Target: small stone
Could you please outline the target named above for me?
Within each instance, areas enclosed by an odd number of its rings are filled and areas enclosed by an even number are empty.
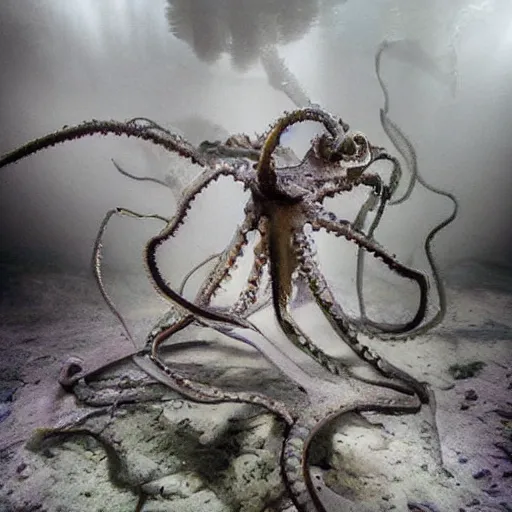
[[[412,512],[440,512],[439,508],[434,504],[430,502],[408,502],[407,505],[408,505],[408,509]]]
[[[458,462],[462,464],[464,464],[468,462],[468,458],[464,456],[460,456],[458,459]]]
[[[149,495],[166,497],[175,496],[182,498],[189,497],[203,488],[204,486],[203,482],[200,476],[193,473],[175,473],[177,474],[168,475],[142,485],[142,490]]]
[[[17,466],[16,471],[17,475],[20,480],[24,480],[30,477],[32,472],[30,470],[26,463],[23,462]]]
[[[482,479],[482,478],[491,476],[491,472],[489,469],[485,468],[483,469],[482,469],[473,473],[472,475],[474,479]]]
[[[0,402],[11,402],[13,401],[13,397],[16,390],[16,388],[10,388],[6,389],[0,390]]]
[[[443,468],[442,469],[442,473],[448,478],[454,478],[454,477],[453,473],[448,470],[449,469]]]
[[[21,473],[27,468],[27,464],[23,462],[17,466],[16,471],[19,475]]]
[[[469,409],[469,405],[465,403],[461,403],[460,408],[461,410],[465,410]]]
[[[512,477],[512,471],[504,471],[502,475],[503,478],[508,478]]]
[[[465,392],[465,399],[471,401],[476,401],[478,398],[478,396],[474,389],[470,389]]]

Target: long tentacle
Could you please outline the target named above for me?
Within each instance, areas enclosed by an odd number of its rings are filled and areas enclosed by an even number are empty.
[[[319,431],[336,418],[349,413],[376,412],[387,414],[415,414],[421,409],[421,403],[415,398],[406,398],[391,404],[377,401],[356,403],[335,409],[318,422],[306,414],[295,422],[289,431],[283,445],[281,457],[281,466],[286,486],[295,505],[302,512],[328,512],[319,495],[321,489],[312,481],[308,461],[312,441]]]
[[[364,300],[364,292],[363,281],[365,250],[363,246],[359,246],[357,256],[356,285],[360,314],[359,329],[366,334],[370,336],[377,334],[387,339],[388,336],[394,339],[407,338],[412,337],[420,331],[424,331],[431,327],[429,322],[418,327],[415,327],[414,322],[407,322],[399,324],[392,323],[376,322],[369,319],[366,314],[366,306]],[[363,229],[367,214],[378,204],[378,208],[371,225],[366,235],[369,240],[373,240],[375,231],[380,223],[387,204],[392,204],[389,200],[392,194],[391,188],[384,185],[379,187],[375,187],[372,194],[360,210],[353,224],[354,229],[359,230]]]
[[[124,169],[113,159],[111,159],[112,162],[117,171],[124,176],[136,181],[142,181],[151,182],[165,187],[171,189],[175,194],[175,192],[169,184],[164,181],[157,178],[150,177],[144,176],[138,176],[130,173]]]
[[[445,228],[455,220],[458,213],[458,201],[455,195],[432,185],[427,182],[417,168],[417,163],[416,156],[412,148],[412,165],[415,169],[417,182],[426,189],[435,194],[449,199],[453,207],[452,212],[429,232],[424,243],[424,249],[431,271],[434,283],[438,296],[438,312],[427,322],[413,333],[409,333],[415,336],[422,334],[432,329],[441,323],[445,316],[447,305],[445,288],[438,265],[433,254],[432,245],[435,238],[439,232]],[[388,135],[396,146],[401,142],[412,147],[412,145],[407,138],[397,126],[384,114],[383,118],[386,122],[388,126]],[[389,204],[398,204],[393,201]]]
[[[221,162],[214,167],[211,171],[207,171],[192,183],[185,193],[184,197],[178,206],[177,212],[165,228],[157,235],[151,238],[146,245],[144,255],[147,268],[158,292],[188,311],[201,317],[214,321],[226,322],[232,325],[249,327],[253,325],[244,320],[218,312],[211,308],[207,309],[200,308],[195,304],[189,301],[172,289],[161,274],[156,263],[156,251],[161,244],[173,236],[184,219],[193,199],[210,183],[222,175],[231,175],[244,182],[244,174],[248,169],[248,162],[242,161],[233,165]]]
[[[284,403],[259,393],[251,392],[232,392],[224,390],[210,384],[206,385],[199,382],[190,380],[179,372],[172,369],[156,356],[150,355],[149,359],[168,378],[168,385],[189,399],[196,402],[203,403],[221,403],[226,402],[245,403],[261,406],[274,413],[284,420],[289,424],[293,422],[293,419]],[[152,369],[148,367],[147,371],[154,377]]]
[[[355,229],[362,230],[366,221],[367,216],[370,211],[373,211],[378,201],[379,206],[371,225],[367,233],[368,239],[373,239],[374,233],[381,221],[385,208],[399,183],[399,177],[386,189],[375,190],[362,207],[359,212],[353,224]],[[363,281],[365,257],[365,250],[359,245],[357,253],[356,276],[356,286],[360,316],[366,328],[369,323],[366,313],[366,306],[364,300],[364,288]],[[394,158],[393,163],[392,180],[393,182],[393,174],[397,175],[395,169],[400,168],[398,160]],[[403,325],[400,329],[392,328],[392,332],[402,331],[403,332],[407,331],[407,325]],[[380,325],[382,331],[386,330],[386,326]]]
[[[103,280],[102,265],[102,257],[103,239],[108,223],[114,215],[148,220],[153,219],[159,220],[165,223],[169,222],[168,218],[155,214],[143,214],[124,208],[118,207],[108,211],[101,223],[95,239],[91,261],[94,276],[102,297],[110,310],[119,321],[123,329],[135,348],[137,348],[136,343],[123,317],[120,313],[107,291]],[[179,288],[179,293],[182,294],[187,281],[191,276],[206,264],[220,255],[213,254],[201,262],[193,268],[185,275]]]
[[[400,132],[401,140],[403,140],[403,145],[398,144],[398,136],[394,138],[390,136],[389,131],[386,131],[396,147],[405,160],[407,165],[411,172],[411,177],[408,188],[401,198],[390,200],[398,187],[399,182],[394,179],[394,186],[390,186],[388,196],[381,196],[379,208],[367,232],[367,236],[370,240],[374,238],[374,234],[380,223],[384,210],[386,204],[393,205],[398,205],[408,199],[413,189],[416,182],[417,172],[417,164],[415,152],[413,146]],[[356,280],[356,285],[360,314],[365,333],[371,336],[377,333],[387,337],[390,333],[394,339],[407,338],[412,337],[411,329],[404,325],[405,329],[393,328],[388,324],[381,323],[370,320],[367,316],[364,298],[364,288],[363,281],[365,257],[365,252],[363,248],[359,246],[357,257]],[[363,228],[369,210],[363,206],[359,213],[354,226],[359,229]],[[381,122],[384,118],[384,111],[381,109]],[[435,285],[444,286],[435,279]],[[398,160],[395,159],[394,164],[399,165]],[[421,330],[425,329],[423,325]]]
[[[210,262],[221,257],[223,253],[214,253],[206,258],[206,259],[202,261],[195,266],[184,276],[180,285],[177,292],[181,295],[183,295],[185,287],[190,278],[199,270],[204,266]]]
[[[168,339],[198,320],[195,315],[177,309],[173,309],[168,312],[167,319],[168,328],[154,334],[153,342],[133,357],[134,362],[142,369],[152,377],[191,400],[200,403],[216,403],[229,402],[248,403],[261,406],[281,417],[286,423],[291,424],[293,419],[285,404],[258,393],[246,392],[229,392],[218,387],[191,380],[169,366],[158,354],[158,346],[164,339]],[[216,330],[230,337],[231,323]],[[220,326],[205,324],[204,325],[215,329]],[[242,340],[248,343],[248,340]]]
[[[260,285],[263,272],[268,261],[268,241],[266,236],[267,222],[266,218],[262,217],[259,222],[258,229],[261,238],[254,248],[254,261],[249,274],[246,287],[242,291],[236,301],[230,309],[230,313],[239,316],[254,312],[249,309],[256,301]]]
[[[366,186],[371,188],[372,195],[379,198],[383,196],[387,198],[389,195],[389,186],[384,183],[378,174],[374,173],[365,172],[354,178],[348,176],[344,176],[334,181],[328,181],[318,186],[317,190],[312,193],[310,198],[311,202],[322,203],[326,198],[331,197],[343,192],[349,192],[354,188],[360,186]]]
[[[156,214],[141,214],[129,209],[117,207],[108,211],[101,223],[94,243],[93,252],[91,261],[93,273],[102,297],[110,310],[119,321],[128,338],[137,349],[137,345],[123,317],[118,310],[110,296],[106,290],[103,280],[102,269],[102,259],[103,237],[108,224],[111,219],[114,215],[118,215],[122,217],[126,216],[139,219],[155,219],[163,222],[168,223],[169,219]]]
[[[369,197],[358,214],[352,225],[353,229],[360,231],[362,230],[367,213],[373,210],[378,205],[375,219],[378,223],[391,196],[391,190],[390,186],[384,183],[378,174],[370,173],[363,173],[357,179],[351,180],[347,178],[339,180],[335,183],[327,183],[323,186],[312,196],[314,202],[321,202],[327,197],[332,197],[341,192],[349,191],[356,186],[363,185],[371,188],[371,192]],[[361,315],[362,318],[353,318],[347,315],[347,322],[368,336],[374,336],[377,332],[380,336],[382,332],[394,334],[393,338],[399,338],[398,333],[406,333],[403,337],[408,337],[411,330],[411,322],[401,323],[379,323],[369,321],[364,314],[365,310],[364,300],[360,305]],[[358,271],[356,277],[358,290],[362,290],[362,273],[359,260],[364,252],[364,248],[358,246]],[[362,293],[358,293],[360,304],[363,297]],[[366,236],[372,238],[369,231]],[[413,319],[414,322],[418,321]]]
[[[228,246],[220,256],[219,261],[215,267],[204,280],[198,291],[194,300],[194,307],[200,311],[206,311],[202,308],[209,307],[212,298],[223,282],[229,275],[242,251],[243,246],[247,243],[247,234],[256,227],[256,217],[248,207],[246,216],[242,225],[238,227],[232,240]],[[146,347],[150,350],[153,355],[156,355],[159,346],[176,331],[176,324],[183,324],[183,328],[194,322],[196,318],[190,311],[172,307],[170,311],[163,317],[151,331],[146,341]],[[244,319],[243,315],[234,315],[230,312],[228,317]],[[182,297],[183,286],[181,286],[178,295]]]
[[[103,135],[112,134],[118,136],[134,137],[151,142],[183,157],[189,158],[192,162],[205,166],[206,162],[193,146],[177,135],[154,130],[148,126],[142,126],[132,123],[125,123],[112,120],[104,121],[92,120],[73,126],[64,128],[40,138],[35,139],[11,152],[4,155],[0,159],[0,167],[16,162],[23,158],[60,143],[98,134]]]
[[[407,330],[411,330],[417,327],[422,322],[425,317],[427,309],[428,289],[428,281],[425,275],[421,272],[406,266],[399,262],[394,255],[390,254],[374,240],[369,238],[362,232],[356,229],[347,221],[337,219],[335,215],[331,212],[327,212],[321,208],[318,208],[310,214],[310,220],[313,230],[323,229],[338,236],[342,236],[348,240],[354,242],[361,247],[383,261],[391,270],[401,276],[415,281],[418,285],[420,292],[420,298],[418,308],[413,318],[406,324]]]
[[[203,307],[208,306],[211,299],[219,288],[222,282],[228,277],[236,262],[242,253],[243,248],[247,243],[247,237],[250,232],[254,231],[257,227],[258,220],[252,208],[252,203],[248,203],[245,212],[245,217],[241,225],[238,226],[232,239],[228,246],[222,253],[216,266],[204,281],[197,294],[195,302]]]
[[[338,375],[347,374],[347,369],[340,359],[329,355],[317,346],[302,330],[293,317],[290,310],[291,290],[291,276],[296,265],[290,258],[295,259],[303,271],[310,266],[310,260],[305,266],[304,255],[309,246],[305,247],[306,241],[297,233],[291,241],[296,253],[289,254],[283,247],[281,238],[287,234],[281,233],[270,221],[269,232],[269,248],[274,309],[279,325],[288,338],[293,344],[311,357],[331,373]],[[409,376],[375,354],[368,348],[360,344],[355,336],[350,333],[341,309],[338,320],[344,328],[340,329],[338,324],[333,325],[337,331],[355,352],[359,356],[370,364],[386,377],[405,379]],[[378,385],[407,393],[412,391],[408,388],[395,382],[379,381]],[[360,381],[376,384],[373,380],[362,377],[357,377]],[[305,274],[311,286],[312,280],[311,274]],[[317,300],[324,311],[324,303],[318,298]],[[417,387],[421,390],[419,382]]]
[[[193,401],[204,403],[218,403],[230,401],[240,403],[247,403],[261,406],[276,414],[290,426],[294,420],[284,403],[261,394],[250,392],[229,392],[215,386],[203,384],[189,379],[170,367],[159,355],[158,348],[161,343],[195,322],[206,327],[210,327],[234,340],[243,342],[261,351],[261,348],[242,335],[234,333],[232,324],[211,323],[198,319],[195,315],[176,309],[169,310],[165,320],[165,329],[163,323],[152,331],[150,338],[153,342],[134,357],[134,362],[151,376],[166,385]],[[277,366],[286,373],[287,368],[292,368],[288,374],[292,379],[295,375],[294,364],[274,349],[272,354],[279,354],[279,359],[285,362]],[[266,354],[267,359],[275,361],[271,355]]]
[[[435,237],[439,232],[455,220],[458,209],[458,201],[454,195],[433,186],[426,182],[418,170],[416,153],[410,141],[395,123],[388,118],[389,107],[389,92],[382,78],[380,70],[382,53],[390,45],[385,41],[380,47],[375,56],[375,70],[384,98],[384,106],[380,112],[381,124],[385,132],[404,159],[410,171],[410,180],[406,189],[401,197],[392,199],[388,204],[393,205],[398,205],[406,201],[410,196],[414,188],[416,181],[429,191],[448,198],[453,203],[453,209],[451,214],[429,232],[425,241],[424,248],[432,274],[439,301],[439,308],[437,313],[427,322],[413,331],[405,333],[402,337],[389,332],[384,325],[371,321],[366,317],[362,279],[364,268],[364,251],[360,248],[358,253],[357,272],[357,288],[360,312],[366,326],[376,328],[379,332],[379,336],[385,339],[394,339],[409,338],[423,334],[435,327],[442,321],[446,313],[446,293],[440,273],[432,251],[432,244]],[[380,217],[376,217],[372,223],[367,236],[371,239],[380,222]]]
[[[297,258],[300,266],[300,270],[307,278],[312,292],[323,313],[337,333],[362,360],[367,362],[375,369],[385,377],[398,380],[404,382],[417,393],[422,401],[428,401],[428,394],[424,383],[418,381],[406,372],[396,367],[359,341],[356,333],[347,320],[346,316],[331,290],[326,280],[317,265],[307,236],[303,233],[294,235]],[[386,383],[378,383],[385,387],[391,387]],[[404,392],[403,387],[393,388]]]
[[[233,335],[232,330],[235,322],[229,322],[224,324],[212,323],[200,319],[196,315],[178,308],[172,308],[163,319],[151,332],[146,347],[133,358],[134,362],[153,378],[166,385],[193,401],[203,403],[212,403],[233,402],[259,405],[276,414],[288,424],[293,424],[293,419],[285,404],[279,401],[258,393],[248,392],[230,392],[209,384],[207,385],[190,379],[170,367],[160,356],[158,350],[160,344],[169,339],[174,335],[194,323],[212,328],[225,335],[253,346],[255,345],[244,337]],[[196,308],[203,313],[201,317],[208,317],[207,313],[198,304]],[[251,331],[260,332],[255,328],[251,326]],[[203,296],[204,302],[207,302],[207,298]]]
[[[388,43],[383,43],[376,52],[375,61],[375,69],[376,75],[384,95],[384,106],[380,113],[381,125],[388,136],[404,159],[410,172],[411,176],[406,190],[400,198],[396,198],[390,201],[390,204],[397,205],[406,201],[410,196],[415,186],[417,175],[416,155],[413,147],[401,132],[397,132],[401,137],[403,144],[399,144],[397,137],[393,137],[391,130],[391,126],[388,122],[387,114],[389,110],[389,94],[381,76],[380,70],[382,54]],[[367,327],[370,326],[377,327],[382,332],[386,332],[386,326],[370,321],[366,314],[366,307],[364,299],[364,292],[363,281],[365,252],[363,248],[359,246],[357,257],[356,280],[356,284],[360,314],[362,319]],[[371,240],[380,223],[383,214],[385,199],[382,199],[378,213],[374,218],[368,232],[368,236]],[[370,209],[366,203],[361,209],[354,224],[357,229],[362,229]],[[390,187],[390,197],[393,196],[399,185],[400,179],[394,179],[394,186]],[[395,158],[395,167],[399,166],[399,162]],[[407,338],[411,335],[407,333]]]
[[[339,375],[345,371],[343,364],[338,360],[328,355],[311,340],[302,330],[292,316],[290,309],[292,290],[292,276],[296,267],[295,256],[291,248],[291,240],[287,241],[286,237],[291,235],[285,230],[279,229],[278,220],[269,220],[268,231],[265,235],[268,239],[273,308],[279,325],[287,337],[293,344],[311,357],[331,373]]]
[[[168,340],[177,333],[194,323],[210,327],[236,340],[251,344],[247,339],[233,336],[231,332],[234,322],[230,322],[226,325],[213,324],[203,321],[195,315],[180,308],[172,308],[150,333],[146,347],[134,360],[140,367],[150,375],[193,401],[204,403],[220,403],[230,401],[240,403],[247,403],[261,406],[281,417],[286,423],[291,424],[293,420],[284,403],[261,394],[249,392],[230,392],[209,384],[207,385],[189,379],[170,367],[159,355],[158,350],[161,343]],[[196,297],[196,308],[203,313],[202,317],[208,316],[199,303],[208,304],[215,288],[211,287]],[[223,277],[219,279],[218,286],[227,275],[223,274]],[[227,317],[232,318],[228,313]]]

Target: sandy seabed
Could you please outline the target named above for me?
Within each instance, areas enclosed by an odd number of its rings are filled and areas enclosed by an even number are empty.
[[[127,360],[67,394],[56,381],[63,361],[70,355],[79,356],[91,366],[114,360],[134,350],[102,302],[94,283],[89,277],[5,267],[2,279],[0,310],[0,512],[59,511],[135,511],[138,499],[137,488],[148,496],[142,511],[268,512],[281,509],[294,510],[287,502],[278,461],[284,427],[272,415],[255,407],[237,404],[204,405],[192,403],[151,380]],[[373,346],[395,364],[433,385],[437,401],[437,422],[444,470],[440,473],[422,435],[422,418],[347,417],[334,426],[327,441],[323,439],[315,451],[312,471],[322,471],[327,485],[354,502],[353,511],[406,511],[416,502],[418,512],[512,511],[512,272],[467,261],[451,268],[447,274],[449,309],[443,324],[427,335],[405,343],[372,341]],[[212,336],[175,353],[173,364],[192,377],[231,389],[253,389],[280,398],[292,398],[295,387],[252,351],[229,344],[212,344]],[[141,340],[163,310],[155,302],[125,302],[123,311]],[[72,424],[80,419],[80,434],[50,438],[42,442],[37,429]],[[485,363],[472,377],[455,379],[449,369],[452,364]],[[118,285],[119,297],[128,291]]]

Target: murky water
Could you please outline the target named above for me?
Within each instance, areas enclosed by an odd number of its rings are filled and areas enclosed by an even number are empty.
[[[441,328],[406,346],[372,342],[394,363],[431,383],[436,392],[441,440],[447,462],[457,469],[453,488],[428,485],[424,466],[398,450],[399,458],[410,463],[432,502],[466,504],[476,495],[483,504],[509,499],[504,482],[484,490],[473,473],[492,464],[495,480],[510,474],[508,462],[496,463],[491,447],[511,436],[495,412],[509,407],[510,369],[511,213],[512,48],[512,2],[505,0],[165,0],[2,0],[0,10],[0,154],[59,128],[92,119],[128,119],[142,115],[178,132],[195,144],[223,139],[234,133],[260,134],[294,103],[285,90],[295,81],[295,100],[316,102],[398,156],[379,119],[385,96],[375,69],[375,57],[384,40],[390,43],[382,55],[380,71],[389,95],[389,117],[408,137],[416,152],[420,173],[429,184],[454,193],[460,202],[459,218],[435,239],[434,249],[448,286],[448,312]],[[140,140],[95,137],[54,147],[0,171],[0,339],[2,448],[6,467],[0,502],[21,510],[41,506],[41,499],[82,510],[91,495],[101,504],[112,492],[101,487],[109,476],[84,479],[74,460],[50,473],[48,460],[26,455],[22,443],[36,427],[53,425],[62,412],[78,404],[62,406],[57,378],[63,360],[75,353],[94,366],[133,349],[89,278],[90,254],[101,221],[109,209],[120,206],[142,213],[174,214],[178,193],[153,183],[130,180],[115,170],[111,158],[132,174],[170,180],[182,187],[199,169]],[[142,274],[142,247],[162,227],[158,221],[123,218],[111,221],[104,240],[106,284],[140,347],[168,304],[160,301]],[[164,277],[177,284],[190,268],[226,246],[242,217],[247,195],[229,179],[221,179],[194,201],[185,226],[160,254]],[[451,202],[419,186],[403,205],[387,208],[376,238],[408,265],[429,271],[422,244],[432,228],[451,213]],[[354,245],[321,232],[316,238],[319,262],[346,313],[357,315]],[[365,291],[368,316],[377,321],[400,321],[414,309],[418,298],[415,285],[380,273]],[[295,301],[297,321],[319,346],[336,354],[340,344],[315,304]],[[366,197],[359,189],[324,203],[341,217],[353,220]],[[307,124],[290,129],[281,139],[301,157],[319,126]],[[482,378],[447,385],[450,364],[485,362]],[[242,261],[227,292],[218,299],[234,303],[252,260]],[[205,357],[205,369],[213,360],[232,372],[232,357],[200,349],[189,358]],[[260,317],[273,342],[289,343],[273,323],[271,310]],[[379,271],[377,262],[368,260],[366,279]],[[140,433],[148,422],[145,413],[140,423],[125,422]],[[246,362],[238,375],[236,366],[230,378],[243,381]],[[228,493],[246,496],[246,481],[241,494],[233,484]],[[168,445],[155,467],[169,460]],[[271,453],[276,456],[283,440],[276,438]],[[266,382],[255,373],[250,376],[266,389]],[[48,490],[48,474],[58,482]],[[378,492],[379,507],[389,499]],[[283,75],[271,71],[281,62]],[[386,474],[382,489],[392,488]],[[205,466],[202,440],[200,463]],[[159,486],[155,501],[164,493]],[[130,505],[134,496],[123,496]]]
[[[407,0],[257,2],[251,1],[127,1],[3,0],[0,13],[1,119],[0,152],[68,124],[92,118],[121,120],[142,115],[182,132],[195,143],[237,132],[260,133],[285,110],[294,106],[284,93],[272,87],[259,58],[264,48],[272,44],[310,98],[369,135],[372,141],[393,149],[378,121],[384,98],[374,72],[374,54],[383,40],[406,41],[383,56],[382,74],[390,93],[390,115],[408,135],[416,148],[421,172],[431,183],[456,193],[462,205],[458,221],[440,235],[435,247],[442,261],[476,257],[506,262],[512,242],[509,227],[512,205],[507,196],[512,186],[509,135],[512,125],[511,105],[512,85],[512,4],[506,0],[470,0],[424,2]],[[0,192],[0,226],[3,252],[10,256],[28,254],[86,268],[98,223],[109,208],[122,205],[143,212],[172,213],[175,201],[158,186],[130,181],[116,173],[109,159],[114,158],[135,174],[160,176],[179,164],[162,152],[138,141],[109,138],[76,142],[39,154],[2,172]],[[390,211],[382,226],[382,239],[393,251],[423,267],[422,242],[430,228],[451,211],[449,203],[421,190],[404,207]],[[219,249],[217,241],[229,237],[245,200],[238,188],[227,180],[198,206],[196,223],[179,242],[183,248],[205,255]],[[107,259],[120,268],[136,264],[144,240],[160,226],[126,220],[116,221],[109,233]],[[294,129],[288,136],[295,148],[305,150],[316,125]],[[177,275],[186,268],[174,260]],[[216,237],[204,237],[204,228]]]

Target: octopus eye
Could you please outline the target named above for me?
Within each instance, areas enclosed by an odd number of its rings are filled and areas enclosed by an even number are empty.
[[[366,140],[364,136],[360,134],[357,134],[353,136],[353,140],[357,145],[361,146],[366,144]]]
[[[346,137],[341,144],[340,148],[342,153],[346,155],[352,155],[356,152],[357,148],[356,147],[355,141],[354,139],[350,137]]]

